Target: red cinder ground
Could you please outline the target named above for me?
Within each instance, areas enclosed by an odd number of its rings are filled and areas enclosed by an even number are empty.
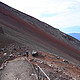
[[[3,52],[0,52],[0,54],[3,54],[5,52],[9,54],[5,55],[9,57],[7,59],[3,59],[5,60],[1,63],[5,63],[7,60],[7,64],[8,62],[12,62],[12,64],[13,64],[14,60],[15,62],[16,65],[18,63],[16,63],[19,59],[19,61],[25,60],[27,64],[27,60],[29,65],[30,64],[34,66],[34,65],[38,64],[49,77],[51,80],[53,80],[57,78],[59,80],[64,80],[64,79],[68,80],[72,79],[73,80],[79,80],[80,78],[80,67],[79,66],[72,63],[66,60],[61,58],[61,57],[47,53],[42,52],[40,51],[38,52],[38,56],[34,57],[31,55],[31,51],[34,50],[30,48],[23,45],[24,46],[16,44],[12,44],[8,46],[7,46]],[[27,59],[27,56],[24,56],[26,51],[27,49],[29,53],[29,57]],[[3,68],[2,73],[3,73],[7,66],[7,65]],[[10,58],[9,55],[11,54],[13,54]],[[2,55],[1,58],[6,56]],[[14,65],[11,65],[13,66],[14,69]]]
[[[28,39],[33,41],[32,43],[34,43],[34,42],[39,44],[42,45],[46,46],[46,48],[51,49],[51,50],[57,52],[54,54],[57,54],[68,59],[73,61],[74,59],[74,63],[75,62],[79,63],[80,59],[80,52],[66,43],[63,42],[48,34],[42,30],[41,30],[36,26],[32,24],[31,24],[28,22],[23,21],[22,19],[12,14],[12,13],[5,9],[1,7],[0,8],[0,24],[2,24],[2,25],[7,27],[5,28],[11,29],[13,32],[13,30],[17,32],[18,33],[26,35],[24,36],[29,35],[28,37]],[[19,36],[23,37],[22,40],[23,42],[23,39],[27,39],[27,38],[26,38],[21,35],[19,35],[18,37],[17,35],[17,39]],[[14,40],[16,40],[15,37]]]

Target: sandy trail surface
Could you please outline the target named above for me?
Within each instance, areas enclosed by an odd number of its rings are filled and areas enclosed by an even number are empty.
[[[32,75],[31,77],[32,72],[32,68],[30,64],[25,60],[24,59],[24,58],[20,59],[16,59],[9,62],[8,63],[6,67],[5,66],[4,70],[0,71],[1,77],[1,79],[0,80],[35,80],[35,79]]]

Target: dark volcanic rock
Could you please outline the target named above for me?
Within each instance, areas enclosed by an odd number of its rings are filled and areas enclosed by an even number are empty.
[[[4,34],[2,27],[0,27],[0,33],[3,34]]]

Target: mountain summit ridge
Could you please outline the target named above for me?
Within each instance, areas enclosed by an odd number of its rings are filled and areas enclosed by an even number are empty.
[[[5,4],[4,5],[1,1],[0,4],[0,25],[4,31],[5,36],[7,36],[11,38],[13,40],[22,44],[24,44],[28,46],[36,49],[37,50],[47,52],[58,55],[64,58],[72,61],[76,63],[76,62],[79,63],[80,59],[80,41],[79,41],[76,39],[60,31],[60,30],[53,27],[43,22],[42,22],[39,20],[26,14],[19,11],[10,7]]]

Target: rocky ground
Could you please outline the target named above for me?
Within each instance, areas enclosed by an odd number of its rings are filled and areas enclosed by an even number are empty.
[[[18,58],[20,59],[16,59],[8,62],[7,65],[4,69],[4,70],[1,71],[1,76],[0,80],[36,80],[34,76],[32,76],[32,72],[33,74],[32,69],[32,68],[30,64],[26,61],[25,62],[24,58]]]
[[[52,55],[45,53],[40,53],[40,56],[32,60],[32,64],[35,64],[33,65],[37,64],[41,67],[50,78],[52,80],[80,80],[80,67],[77,66],[77,65],[70,63],[70,62],[60,58],[60,57],[53,55]]]
[[[59,56],[46,53],[38,51],[38,56],[34,57],[30,54],[33,49],[30,49],[27,45],[27,47],[23,45],[23,46],[16,44],[12,44],[8,46],[0,49],[1,50],[0,53],[0,65],[1,63],[0,72],[0,80],[36,80],[35,75],[32,74],[36,74],[37,75],[35,67],[37,63],[47,75],[50,79],[51,80],[80,80],[80,67],[78,65],[74,64],[73,64],[70,62],[64,59],[63,59],[60,57]],[[25,57],[25,51],[27,50],[29,51],[29,55],[28,59],[26,58]],[[39,72],[40,80],[41,80],[42,77],[46,78],[44,77],[46,76],[42,76],[42,74],[45,75],[41,72]],[[2,64],[3,63],[5,64]]]

